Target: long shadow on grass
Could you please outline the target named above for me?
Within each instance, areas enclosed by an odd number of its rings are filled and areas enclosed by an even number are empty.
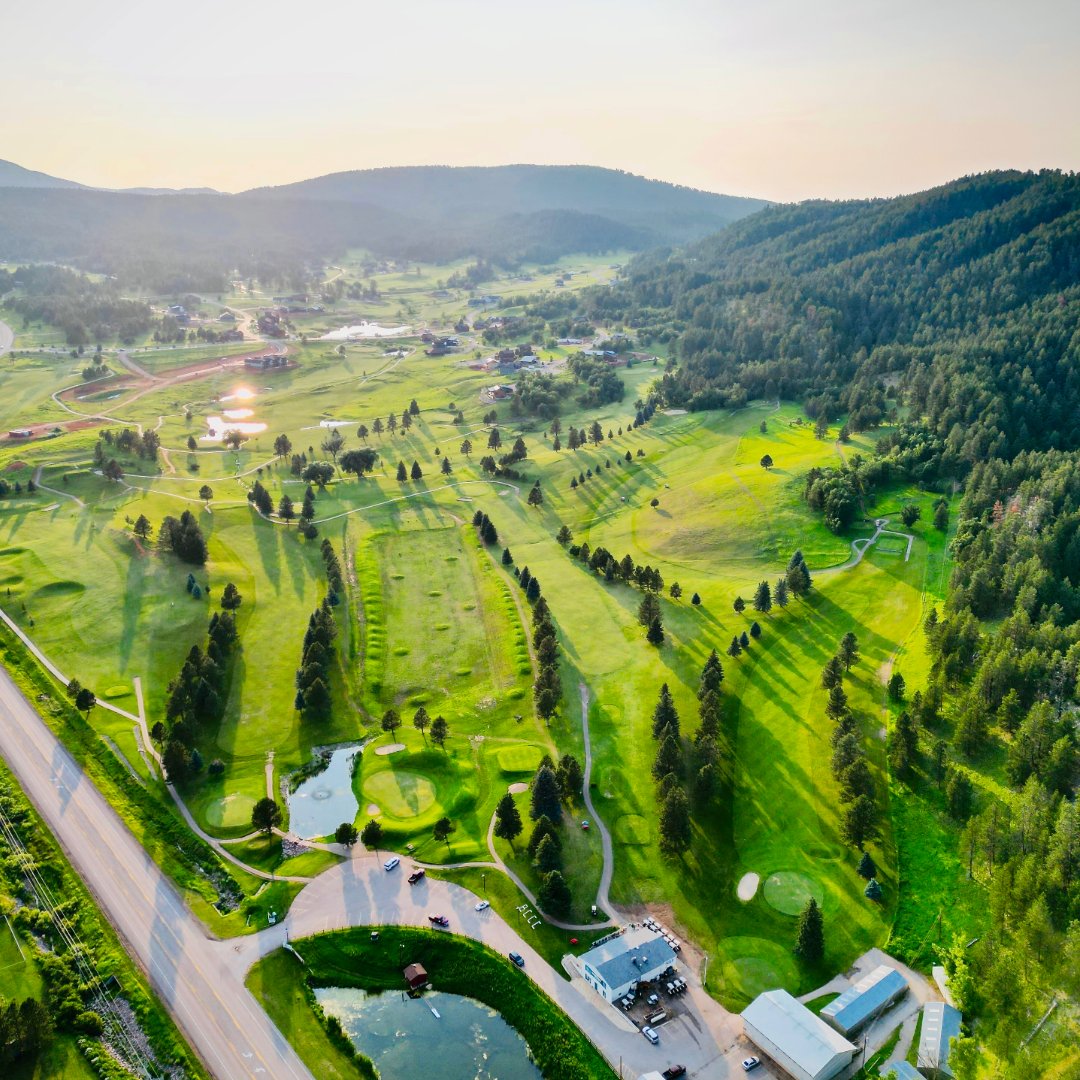
[[[253,533],[262,563],[264,572],[274,592],[280,594],[281,588],[281,559],[280,538],[277,532],[277,528],[254,514],[252,520]]]

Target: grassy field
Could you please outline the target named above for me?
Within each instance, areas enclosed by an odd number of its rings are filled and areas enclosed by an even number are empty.
[[[224,372],[109,402],[111,416],[155,427],[167,452],[154,463],[131,461],[122,484],[109,483],[88,471],[93,432],[0,450],[0,469],[16,460],[45,465],[44,482],[83,504],[41,490],[30,501],[0,500],[0,603],[66,668],[109,700],[133,712],[132,679],[141,677],[150,722],[160,716],[169,684],[229,580],[242,592],[241,641],[223,724],[200,735],[203,758],[224,763],[221,777],[197,779],[184,794],[202,826],[224,837],[246,833],[251,804],[263,794],[270,751],[275,781],[310,761],[314,747],[371,738],[355,777],[360,822],[377,815],[389,845],[429,862],[487,860],[487,824],[508,784],[529,779],[541,754],[583,753],[578,686],[588,688],[594,757],[593,797],[615,838],[614,901],[665,916],[711,957],[709,988],[732,1007],[771,985],[808,990],[823,972],[801,970],[791,953],[797,910],[809,895],[823,902],[830,971],[894,934],[916,944],[934,923],[948,890],[911,886],[923,867],[917,838],[933,824],[931,852],[951,843],[937,808],[887,784],[883,738],[896,708],[884,706],[883,683],[896,663],[914,690],[926,673],[919,628],[928,602],[945,588],[944,537],[930,527],[932,497],[911,488],[885,491],[867,513],[897,517],[901,503],[915,499],[923,509],[909,561],[890,537],[850,567],[851,541],[873,531],[865,521],[838,538],[806,509],[801,493],[808,468],[840,462],[838,444],[818,439],[794,406],[757,403],[737,411],[658,415],[631,432],[634,404],[663,369],[646,362],[622,371],[625,401],[585,411],[569,393],[561,415],[564,429],[597,421],[610,436],[598,446],[556,453],[542,422],[495,407],[504,446],[521,432],[529,450],[522,481],[492,485],[479,470],[489,435],[481,392],[495,378],[462,362],[491,350],[470,333],[459,356],[427,357],[413,337],[400,358],[382,341],[336,346],[312,337],[363,316],[391,325],[446,325],[468,310],[464,292],[434,297],[454,268],[394,268],[377,273],[380,301],[342,301],[304,323],[308,343],[288,343],[298,367],[272,374]],[[318,460],[331,423],[339,423],[348,449],[368,444],[380,454],[369,478],[338,477],[316,496],[318,530],[341,553],[350,582],[332,678],[333,709],[328,722],[303,722],[293,709],[294,676],[306,619],[326,591],[318,545],[252,513],[245,494],[254,480],[299,502],[305,488],[273,454],[274,436],[287,433],[296,451]],[[661,682],[670,685],[687,736],[697,728],[696,692],[701,666],[714,647],[724,662],[725,729],[736,750],[728,798],[694,814],[694,844],[680,859],[659,857],[650,720]],[[820,668],[849,629],[858,636],[862,657],[845,681],[881,795],[884,826],[871,848],[886,895],[879,906],[864,899],[854,853],[838,839],[839,796],[832,774]],[[539,579],[559,632],[564,703],[548,725],[535,717],[521,591],[498,561],[504,546]],[[660,597],[666,640],[660,649],[648,645],[636,620],[640,591],[596,577],[554,540],[563,523],[582,541],[652,565],[684,591],[681,600]],[[196,512],[209,541],[210,562],[195,575],[210,594],[194,602],[183,587],[189,568],[132,542],[129,522],[144,512],[153,524],[186,508]],[[816,585],[808,598],[759,618],[763,636],[735,661],[723,653],[753,619],[731,608],[737,594],[749,601],[759,580],[777,580],[795,548],[802,549]],[[253,420],[268,426],[235,453],[205,441],[191,454],[185,445],[240,392]],[[577,917],[588,911],[600,873],[599,836],[567,829]],[[90,720],[143,773],[130,724],[97,709]],[[52,416],[41,373],[30,366],[13,380],[24,408]],[[431,746],[410,724],[419,704],[450,721],[446,749]],[[566,265],[483,286],[506,297],[550,286]],[[358,428],[402,413],[415,398],[421,411],[409,431],[359,436]],[[487,512],[500,534],[498,547],[484,551],[469,523],[476,510]],[[610,276],[610,259],[581,261],[569,287]],[[538,882],[528,860],[500,843],[499,850],[532,889]],[[760,874],[763,888],[745,905],[734,894],[746,872]],[[393,705],[405,722],[394,737],[379,733],[380,716]],[[444,814],[456,825],[448,845],[434,842],[431,827]],[[843,452],[872,454],[874,438],[857,435]],[[423,476],[399,483],[396,466],[416,461]],[[533,479],[541,480],[543,505],[526,505]],[[351,280],[361,276],[359,253],[340,269]],[[372,752],[392,740],[406,744],[398,754]],[[197,496],[203,482],[215,493],[207,510]],[[260,298],[247,294],[225,300],[253,308]]]
[[[317,1077],[343,1075],[339,1056],[315,1019],[302,991],[303,978],[312,986],[357,987],[373,991],[402,989],[401,952],[425,966],[436,990],[470,996],[496,1009],[525,1039],[543,1076],[554,1080],[606,1080],[614,1075],[604,1059],[559,1008],[510,962],[479,943],[453,935],[393,926],[379,928],[379,940],[373,943],[367,930],[338,932],[292,942],[304,962],[304,967],[279,951],[260,961],[252,970],[247,984]]]

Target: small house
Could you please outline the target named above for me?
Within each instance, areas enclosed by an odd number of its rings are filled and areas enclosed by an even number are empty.
[[[412,963],[405,968],[403,973],[409,990],[416,990],[428,985],[429,978],[425,968],[420,963]]]
[[[9,430],[8,437],[14,439],[25,439],[33,437],[33,430],[29,428],[18,428]]]

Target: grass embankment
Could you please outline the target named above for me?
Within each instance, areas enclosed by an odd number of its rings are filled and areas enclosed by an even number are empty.
[[[371,991],[402,990],[402,956],[427,968],[434,989],[473,998],[493,1008],[524,1037],[540,1070],[549,1080],[609,1080],[614,1074],[597,1050],[571,1021],[527,976],[503,957],[475,941],[447,934],[395,926],[379,928],[379,940],[372,942],[369,928],[330,933],[292,943],[305,962],[304,967],[276,952],[254,966],[247,984],[316,1076],[356,1075],[344,1071],[344,1060],[315,1019],[302,991],[302,979],[314,986],[354,987]]]
[[[129,1003],[160,1065],[182,1067],[190,1078],[208,1077],[139,970],[130,960],[110,926],[4,764],[0,760],[0,811],[32,858],[35,877],[52,896],[65,925],[65,935],[76,937],[84,964],[77,966],[63,936],[53,930],[53,920],[43,913],[53,911],[44,897],[28,885],[17,857],[0,838],[0,851],[5,857],[0,872],[0,980],[0,1003],[33,997],[43,1001],[52,1014],[57,1036],[35,1063],[16,1064],[6,1075],[18,1080],[68,1080],[99,1075],[78,1045],[80,1038],[87,1040],[91,1053],[100,1046],[95,1037],[76,1034],[93,1030],[82,1010],[94,1009],[94,995],[105,981],[114,976],[121,988],[119,995]],[[92,986],[85,977],[91,969],[98,982]],[[48,943],[48,954],[39,946],[39,938]]]

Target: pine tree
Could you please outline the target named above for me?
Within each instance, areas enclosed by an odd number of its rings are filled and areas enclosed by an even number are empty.
[[[753,603],[754,609],[761,613],[767,613],[771,610],[772,604],[772,598],[770,586],[767,581],[761,581],[756,588]]]
[[[660,606],[659,601],[653,592],[647,592],[643,597],[639,605],[637,618],[640,625],[650,627],[654,620],[660,618]]]
[[[415,459],[412,464],[410,473],[411,479],[415,481],[421,479],[423,475],[422,470],[417,461]]]
[[[733,636],[731,643],[728,647],[726,654],[733,658],[737,657],[741,654],[742,650],[739,640],[737,636]]]
[[[554,870],[544,877],[538,893],[539,906],[548,913],[558,918],[563,918],[569,914],[572,901],[572,897],[568,886],[560,871]]]
[[[678,773],[681,766],[681,750],[677,735],[669,732],[659,746],[652,770],[655,779],[660,780],[669,773]]]
[[[825,712],[829,718],[835,721],[848,712],[848,698],[841,684],[836,684],[829,691]]]
[[[868,852],[864,852],[861,857],[857,870],[858,874],[865,879],[869,880],[876,875],[877,868],[875,862]]]
[[[841,684],[843,674],[842,667],[842,662],[838,656],[832,656],[822,670],[821,681],[822,688],[830,690],[834,687]]]
[[[404,462],[398,462],[396,475],[397,481],[403,483],[407,481],[408,476]]]
[[[561,795],[555,772],[548,766],[542,766],[533,781],[530,815],[534,820],[546,815],[554,824],[562,821]]]
[[[562,857],[560,848],[554,843],[550,835],[543,838],[536,851],[534,865],[541,874],[545,875],[553,871],[562,869]]]
[[[741,596],[736,596],[736,597],[733,603],[733,608],[736,613],[740,614],[745,610],[746,604]]]
[[[773,598],[778,607],[784,608],[788,605],[789,597],[788,586],[786,578],[779,578],[776,583],[773,590]]]
[[[822,914],[815,899],[811,896],[800,915],[794,951],[796,957],[809,965],[819,965],[824,958],[825,952],[824,931]]]
[[[551,836],[555,843],[561,848],[561,838],[553,821],[545,815],[541,815],[535,822],[527,847],[530,858],[535,857],[538,847],[546,836]]]
[[[665,635],[661,619],[658,614],[650,623],[646,635],[647,641],[651,644],[658,647],[664,643]]]
[[[653,714],[652,734],[654,738],[660,738],[665,729],[669,729],[668,733],[679,736],[679,717],[667,683],[665,681],[660,688],[658,701]]]
[[[496,836],[509,842],[513,851],[513,843],[523,830],[522,820],[513,796],[508,791],[501,799],[496,808],[494,832]]]
[[[838,658],[843,665],[846,671],[850,671],[851,667],[859,660],[859,650],[858,641],[856,635],[851,632],[847,632],[843,637],[840,643],[838,654]]]
[[[691,823],[689,803],[684,789],[677,786],[668,792],[661,807],[659,826],[661,850],[668,854],[677,854],[688,849],[691,842]]]

